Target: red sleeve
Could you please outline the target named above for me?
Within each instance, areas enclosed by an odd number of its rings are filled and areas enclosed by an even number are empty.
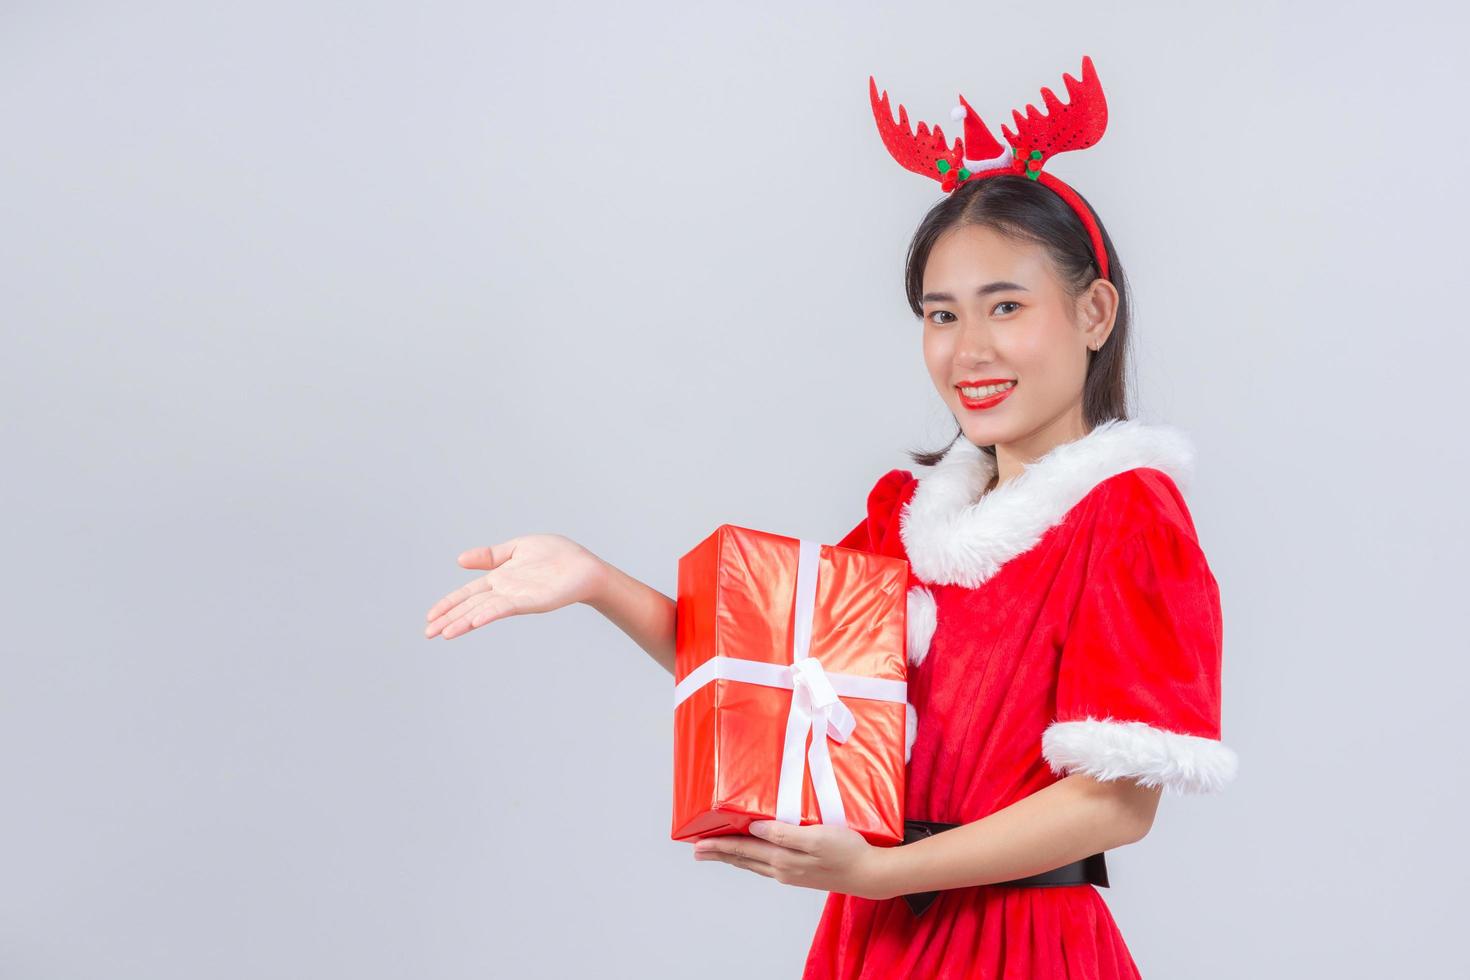
[[[1100,780],[1132,778],[1146,786],[1163,786],[1179,793],[1217,790],[1234,777],[1237,761],[1234,752],[1221,743],[1221,683],[1223,628],[1218,585],[1195,538],[1180,525],[1159,521],[1112,545],[1090,572],[1064,642],[1059,667],[1055,719],[1043,735],[1043,755],[1056,773],[1084,772]]]
[[[901,544],[898,540],[897,511],[911,493],[916,481],[909,470],[893,469],[880,477],[870,491],[867,500],[867,516],[837,542],[837,546],[858,550],[902,556]],[[896,552],[892,549],[896,546],[900,549]]]
[[[838,547],[860,550],[868,550],[869,542],[869,521],[866,517],[846,535],[836,543]]]
[[[872,553],[906,558],[899,533],[898,513],[918,485],[910,470],[893,469],[879,478],[868,494],[867,516],[837,542],[837,546]],[[926,590],[910,587],[908,594],[908,604],[906,646],[909,661],[919,663],[913,656],[917,644],[926,650],[934,627],[932,598],[927,603],[928,615],[924,614],[924,602],[916,593],[929,597]],[[905,763],[910,760],[918,723],[916,710],[912,703],[905,703]]]

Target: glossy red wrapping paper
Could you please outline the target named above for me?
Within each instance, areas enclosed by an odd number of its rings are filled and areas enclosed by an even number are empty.
[[[747,832],[751,820],[774,819],[786,727],[792,690],[717,677],[675,707],[673,840]],[[792,661],[800,540],[725,523],[679,560],[676,606],[676,684],[711,657],[720,656],[789,665]],[[828,672],[906,681],[905,637],[908,564],[905,560],[823,544],[820,549],[809,654]],[[847,696],[842,698],[857,720],[847,742],[827,741],[848,825],[876,845],[895,845],[903,839],[905,703]],[[809,771],[804,773],[801,806],[802,825],[822,823]]]

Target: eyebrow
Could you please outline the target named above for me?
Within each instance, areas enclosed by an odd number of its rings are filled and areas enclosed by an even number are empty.
[[[1025,286],[1009,281],[998,281],[988,283],[978,288],[975,293],[976,296],[984,296],[994,293],[1009,290],[1028,291]],[[921,302],[925,303],[932,302],[955,302],[955,295],[945,292],[928,292],[923,295]]]

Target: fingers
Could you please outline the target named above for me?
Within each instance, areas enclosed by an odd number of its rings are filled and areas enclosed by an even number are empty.
[[[777,820],[759,820],[751,822],[749,829],[752,835],[779,847],[804,853],[814,853],[820,848],[823,835],[830,833],[832,828],[822,825],[800,826]]]
[[[773,879],[777,879],[777,873],[773,867],[764,863],[751,859],[730,855],[723,857],[727,863],[762,875]]]
[[[426,618],[430,623],[437,619],[444,618],[448,621],[458,617],[464,613],[465,609],[458,608],[478,595],[491,590],[492,586],[487,576],[482,576],[445,596],[428,611]],[[425,634],[431,637],[437,630]]]
[[[453,621],[464,615],[470,607],[456,608],[483,592],[491,591],[490,576],[481,576],[471,582],[467,582],[431,606],[423,618],[430,625],[422,633],[426,636],[436,636],[443,624],[433,621],[444,617],[444,621]],[[460,552],[459,564],[466,569],[484,569],[488,572],[506,564],[516,553],[516,543],[520,538],[513,538],[500,544]]]
[[[726,835],[704,839],[695,844],[695,854],[715,857],[732,856],[771,866],[778,865],[791,856],[791,852],[779,846],[745,835]]]
[[[517,610],[514,600],[502,594],[493,592],[485,592],[469,601],[464,610],[456,610],[457,616],[447,617],[438,632],[444,639],[451,639],[503,617],[514,614]],[[426,636],[433,636],[437,624],[432,624],[426,632]]]
[[[426,614],[426,622],[430,623],[448,614],[451,620],[463,614],[464,610],[455,609],[467,600],[491,588],[488,576],[483,576],[449,593],[431,607]],[[473,548],[461,553],[458,557],[459,564],[463,567],[475,569],[492,570],[501,565],[513,556],[518,538],[514,538],[509,541],[489,546]],[[426,632],[426,637],[433,636],[440,631],[432,626]]]
[[[719,861],[772,878],[778,878],[777,869],[769,863],[734,851],[716,847],[707,847],[695,846],[695,860]]]
[[[514,553],[514,548],[517,538],[509,541],[489,546],[472,548],[462,553],[458,558],[459,563],[464,567],[474,569],[491,570],[510,558]]]

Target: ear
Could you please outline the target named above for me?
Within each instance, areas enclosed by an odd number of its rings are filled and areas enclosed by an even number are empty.
[[[1116,318],[1119,301],[1119,295],[1115,286],[1106,279],[1096,277],[1079,298],[1077,307],[1078,321],[1083,334],[1082,338],[1087,345],[1095,348],[1101,346],[1110,334]]]

